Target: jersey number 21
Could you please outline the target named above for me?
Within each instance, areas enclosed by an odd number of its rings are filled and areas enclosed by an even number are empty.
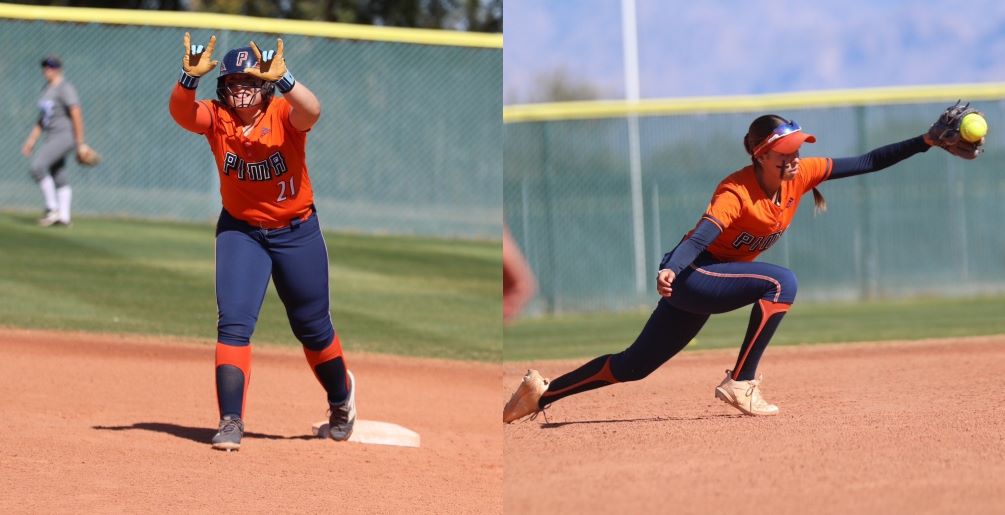
[[[279,194],[276,201],[281,202],[286,200],[296,195],[296,191],[294,182],[294,178],[291,177],[288,181],[281,181],[278,183],[279,189]]]

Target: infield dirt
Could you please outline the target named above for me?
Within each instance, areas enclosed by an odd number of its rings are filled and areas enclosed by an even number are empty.
[[[499,364],[492,364],[346,353],[359,385],[357,400],[360,418],[393,422],[420,432],[423,446],[417,449],[332,442],[311,437],[311,423],[326,417],[324,396],[299,349],[255,347],[244,437],[240,452],[211,451],[209,444],[217,425],[213,372],[213,343],[137,337],[0,329],[0,512],[5,513],[266,513],[501,513],[503,475],[501,430],[495,401],[501,379]]]
[[[641,382],[614,385],[562,399],[547,410],[548,422],[542,417],[505,426],[505,513],[682,513],[861,514],[1000,513],[1005,505],[1005,409],[1001,373],[1005,368],[1005,336],[951,340],[769,348],[760,364],[765,398],[781,407],[776,417],[746,417],[713,397],[713,390],[736,359],[736,351],[699,351],[680,354]],[[585,360],[505,363],[503,396],[498,397],[497,415],[527,368],[538,368],[545,377],[554,377],[581,365]]]
[[[499,365],[348,353],[351,367],[358,373],[360,417],[399,423],[422,434],[421,449],[334,443],[310,438],[310,424],[325,411],[321,392],[298,349],[255,348],[246,429],[241,452],[223,453],[208,448],[216,423],[212,373],[213,345],[188,341],[41,331],[0,330],[0,492],[0,512],[102,512],[477,513],[653,512],[658,513],[997,513],[1005,502],[1005,412],[998,370],[1005,368],[1005,337],[894,343],[772,348],[761,362],[764,396],[782,408],[779,417],[745,418],[713,398],[712,390],[735,358],[734,350],[685,352],[641,382],[618,385],[564,399],[548,409],[548,418],[501,427],[501,407],[527,367],[536,367],[549,377],[581,364],[580,360],[505,364],[501,397]]]

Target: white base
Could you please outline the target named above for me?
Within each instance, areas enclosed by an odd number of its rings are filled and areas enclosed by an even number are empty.
[[[420,447],[420,437],[418,433],[399,425],[387,422],[357,419],[354,425],[353,432],[348,441],[365,444],[388,445],[410,447]],[[312,433],[316,436],[323,438],[329,438],[329,421],[322,421],[312,424]]]

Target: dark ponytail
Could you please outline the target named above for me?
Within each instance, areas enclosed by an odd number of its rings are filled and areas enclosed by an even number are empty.
[[[755,169],[761,166],[753,155],[753,149],[761,142],[771,134],[774,129],[789,122],[789,121],[777,115],[770,114],[761,116],[754,120],[750,125],[747,133],[743,139],[743,144],[746,151],[750,156]],[[815,213],[824,213],[827,209],[827,205],[826,200],[820,191],[815,186],[812,190],[814,199]]]

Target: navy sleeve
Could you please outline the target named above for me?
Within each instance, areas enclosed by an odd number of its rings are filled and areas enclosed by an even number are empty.
[[[693,262],[701,252],[705,250],[722,232],[718,226],[707,219],[702,218],[690,236],[684,239],[671,251],[665,254],[660,265],[660,269],[671,269],[675,275]]]
[[[881,147],[873,150],[866,154],[856,157],[833,159],[833,168],[828,180],[854,176],[881,170],[899,162],[918,153],[925,152],[930,148],[921,135],[913,138]]]

